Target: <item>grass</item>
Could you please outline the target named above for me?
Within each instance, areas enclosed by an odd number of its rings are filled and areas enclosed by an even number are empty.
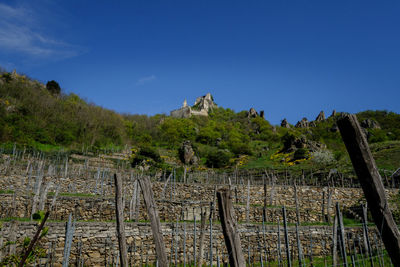
[[[0,190],[0,194],[12,194],[15,192],[12,190]]]
[[[320,257],[313,257],[312,262],[306,254],[302,262],[303,266],[323,267],[332,265],[332,256]],[[247,256],[246,251],[243,252],[245,259],[246,266],[250,266],[254,267],[263,266],[273,267],[286,266],[288,265],[286,260],[282,260],[280,263],[278,260],[270,261],[263,261],[263,265],[258,258],[255,262],[253,258],[251,259],[250,265]],[[390,266],[391,261],[386,251],[384,251],[382,255],[374,255],[373,260],[374,266],[381,266],[382,263],[384,267],[385,266]],[[364,257],[366,256],[361,254],[353,255],[354,259],[355,266],[371,267],[370,260]],[[300,266],[297,257],[291,260],[292,266]],[[174,257],[170,266],[182,267],[185,265],[182,263],[174,264]],[[347,255],[347,260],[348,266],[352,266],[352,260],[351,255]],[[203,259],[203,266],[209,266],[209,259]],[[192,260],[191,262],[186,262],[186,266],[191,267],[195,266]],[[339,256],[338,259],[338,264],[342,267],[343,261]],[[153,263],[150,263],[141,265],[142,266],[157,266]],[[224,265],[223,264],[222,259],[220,259],[220,266]],[[230,266],[229,262],[226,266]]]
[[[98,195],[87,193],[72,193],[62,192],[64,193],[59,193],[59,196],[74,197],[98,197]],[[55,194],[55,192],[50,192],[49,191],[48,196],[54,196]]]
[[[388,142],[375,143],[370,145],[371,151],[376,162],[379,168],[394,171],[400,167],[399,163],[400,161],[400,141],[386,141]]]
[[[31,221],[31,219],[29,218],[22,217],[24,218],[16,217],[8,217],[4,218],[0,218],[0,221],[5,222],[15,221],[19,221],[24,222]]]

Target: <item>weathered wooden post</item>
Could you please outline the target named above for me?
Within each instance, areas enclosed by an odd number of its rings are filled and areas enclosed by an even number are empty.
[[[47,211],[38,228],[34,236],[29,245],[18,266],[20,267],[24,266],[26,260],[32,251],[33,248],[35,244],[40,238],[40,236],[39,236],[43,228],[45,223],[49,216],[50,211]]]
[[[115,198],[116,216],[116,220],[117,234],[119,249],[119,254],[121,267],[126,267],[128,266],[127,255],[126,238],[125,234],[124,221],[123,209],[124,210],[122,198],[122,181],[120,175],[114,174],[115,188]]]
[[[337,241],[338,237],[337,235],[338,231],[337,227],[338,221],[337,215],[335,215],[333,225],[332,242],[333,242],[332,249],[332,264],[333,266],[337,266]]]
[[[151,185],[150,179],[146,176],[142,176],[139,180],[139,182],[143,196],[144,202],[147,209],[148,216],[150,220],[156,251],[158,263],[160,267],[168,267],[167,255],[166,257],[165,247],[162,230],[159,217],[157,207],[154,198],[154,194]]]
[[[203,257],[204,245],[205,234],[206,220],[206,211],[201,211],[201,222],[200,231],[199,250],[198,257],[199,257],[198,261],[198,265],[199,267],[202,266]]]
[[[72,240],[74,235],[75,229],[75,221],[72,221],[72,215],[70,212],[68,222],[66,223],[65,240],[62,265],[64,267],[68,267],[69,265],[69,258],[71,250]]]
[[[363,212],[363,229],[365,244],[365,246],[367,250],[370,262],[371,267],[374,267],[373,261],[372,254],[369,237],[368,233],[367,216],[367,206],[365,205],[362,206]]]
[[[193,266],[197,267],[196,262],[196,216],[194,213],[194,229],[193,233],[194,231],[193,238]]]
[[[286,210],[285,206],[282,207],[283,218],[284,226],[285,244],[286,253],[287,263],[288,267],[290,267],[292,266],[290,252],[289,241],[287,225]]]
[[[345,115],[337,121],[339,129],[351,159],[354,168],[362,187],[370,209],[373,218],[377,228],[381,230],[381,234],[383,242],[394,265],[396,266],[400,266],[400,233],[395,223],[391,212],[389,208],[381,178],[376,165],[369,148],[367,140],[359,124],[355,115]]]
[[[246,209],[246,223],[249,223],[250,221],[249,215],[250,209],[250,179],[248,179],[247,188],[247,192]]]
[[[217,192],[218,204],[219,211],[225,242],[229,256],[230,266],[237,267],[235,266],[245,267],[245,262],[244,257],[242,251],[240,237],[238,232],[236,228],[237,224],[233,207],[231,199],[230,190],[222,189]]]
[[[340,209],[339,204],[340,203],[336,202],[336,213],[338,221],[338,225],[339,237],[341,253],[343,260],[343,265],[346,267],[348,266],[346,249],[345,232],[342,215]]]
[[[301,244],[301,240],[300,239],[298,227],[299,223],[297,221],[295,228],[296,232],[296,236],[298,252],[298,264],[299,266],[303,266],[302,260],[303,256]]]

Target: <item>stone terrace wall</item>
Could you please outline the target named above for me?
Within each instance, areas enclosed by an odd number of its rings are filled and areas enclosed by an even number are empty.
[[[193,220],[195,214],[199,219],[201,208],[209,209],[209,204],[214,198],[214,186],[185,184],[176,183],[175,188],[175,197],[170,198],[170,193],[166,192],[167,199],[162,199],[163,183],[153,183],[153,189],[162,221],[173,221],[177,219]],[[72,196],[58,196],[51,218],[55,220],[66,220],[69,213],[73,213],[78,220],[89,221],[95,220],[100,221],[115,220],[115,213],[114,198],[93,195],[88,197]],[[308,187],[299,186],[297,190],[301,222],[318,222],[323,221],[322,206],[325,205],[324,214],[327,214],[327,207],[328,197],[327,188],[317,187]],[[289,222],[295,222],[295,204],[293,187],[276,186],[272,206],[267,206],[267,222],[276,222],[278,216],[282,219],[280,206],[286,205]],[[33,195],[19,195],[18,194],[0,194],[0,218],[15,217],[29,217]],[[362,190],[355,188],[331,188],[332,192],[331,206],[329,210],[330,214],[334,215],[334,203],[339,202],[342,208],[350,207],[365,202]],[[251,186],[250,195],[250,205],[249,216],[251,222],[260,222],[263,210],[264,192],[261,186]],[[246,221],[246,206],[244,202],[246,198],[246,187],[238,187],[238,204],[234,204],[239,221]],[[139,220],[147,220],[142,199],[139,214],[133,217]],[[129,220],[130,193],[126,193],[125,206],[125,217]],[[398,190],[387,190],[389,198],[398,194]],[[48,196],[46,207],[51,205],[54,196]],[[269,198],[272,189],[268,187],[267,196],[269,205]],[[325,200],[321,199],[325,191]]]
[[[115,231],[115,223],[77,222],[70,259],[70,264],[74,267],[76,262],[84,262],[84,266],[104,266],[106,261],[110,264],[117,261],[118,253],[118,246]],[[142,263],[153,263],[155,259],[155,250],[150,225],[141,223],[126,223],[126,230],[129,260],[135,267]],[[184,224],[180,222],[177,229],[175,224],[164,223],[162,224],[167,254],[170,260],[172,243],[178,244],[177,254],[179,262],[183,263],[183,238],[186,242],[186,263],[193,261],[194,237],[194,225],[186,222],[186,239],[184,235]],[[314,256],[330,256],[332,231],[331,227],[311,226],[299,227],[299,233],[304,255],[308,255],[310,251],[310,243],[311,237],[313,245],[312,252]],[[42,259],[42,264],[49,261],[53,262],[55,266],[61,266],[63,251],[65,231],[64,223],[53,223],[47,223],[49,231],[41,243],[46,249],[46,253],[52,255]],[[260,251],[258,244],[263,247],[264,242],[262,229],[260,225],[239,225],[243,250],[246,259],[249,242],[251,247],[250,257],[252,262],[260,260]],[[33,236],[36,227],[36,223],[26,222],[8,222],[3,225],[4,242],[9,240],[12,224],[17,223],[14,227],[18,229],[17,240],[21,240],[26,236]],[[265,231],[266,249],[262,249],[264,260],[266,254],[269,260],[276,259],[277,254],[277,227],[267,225]],[[213,225],[213,257],[215,264],[217,259],[217,253],[222,261],[228,261],[220,225]],[[298,253],[292,248],[297,248],[294,227],[289,227],[290,246],[293,251],[293,260]],[[209,227],[206,228],[204,248],[206,261],[209,253]],[[346,234],[362,237],[362,228],[346,228]],[[283,229],[281,229],[281,247],[283,255],[285,250],[284,246]],[[196,246],[198,249],[200,228],[197,223],[196,232],[197,239]],[[83,246],[81,254],[79,254],[79,245]],[[374,234],[375,228],[371,228],[369,233]],[[173,235],[178,228],[178,235]],[[173,250],[172,256],[175,258],[175,251]]]

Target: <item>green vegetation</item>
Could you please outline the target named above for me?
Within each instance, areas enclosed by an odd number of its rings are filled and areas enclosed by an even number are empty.
[[[266,168],[298,170],[335,168],[340,170],[351,169],[351,164],[335,123],[336,118],[332,117],[306,128],[272,126],[268,121],[260,117],[248,118],[247,111],[236,112],[228,108],[216,107],[207,117],[195,116],[185,119],[174,118],[160,114],[152,116],[119,114],[87,102],[76,95],[63,93],[59,84],[55,81],[49,81],[46,86],[25,76],[11,74],[3,71],[0,75],[0,142],[11,150],[15,142],[20,147],[34,148],[43,152],[68,151],[80,151],[84,148],[89,151],[121,149],[127,144],[133,147],[132,160],[133,166],[147,164],[159,169],[170,169],[182,166],[182,151],[179,150],[183,141],[190,140],[201,167],[216,168]],[[400,115],[389,111],[366,111],[356,114],[361,122],[368,119],[379,126],[366,129],[371,148],[379,168],[393,171],[399,167],[400,157]]]

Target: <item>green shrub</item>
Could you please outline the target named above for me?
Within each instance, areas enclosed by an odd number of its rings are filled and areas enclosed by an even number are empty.
[[[136,153],[134,151],[132,154],[131,159],[131,163],[132,167],[136,167],[144,162],[150,165],[155,165],[155,166],[163,162],[158,151],[153,147],[147,146],[143,146],[138,149]]]
[[[206,166],[211,168],[211,167],[215,168],[219,168],[226,167],[230,165],[230,159],[233,158],[233,154],[226,150],[216,149],[209,151],[209,152],[206,158]]]
[[[309,153],[307,149],[301,148],[300,148],[296,150],[293,156],[293,160],[305,159],[309,157]]]
[[[46,85],[46,88],[51,94],[55,95],[59,95],[61,93],[61,89],[59,85],[56,81],[52,80],[53,81],[48,81]]]

